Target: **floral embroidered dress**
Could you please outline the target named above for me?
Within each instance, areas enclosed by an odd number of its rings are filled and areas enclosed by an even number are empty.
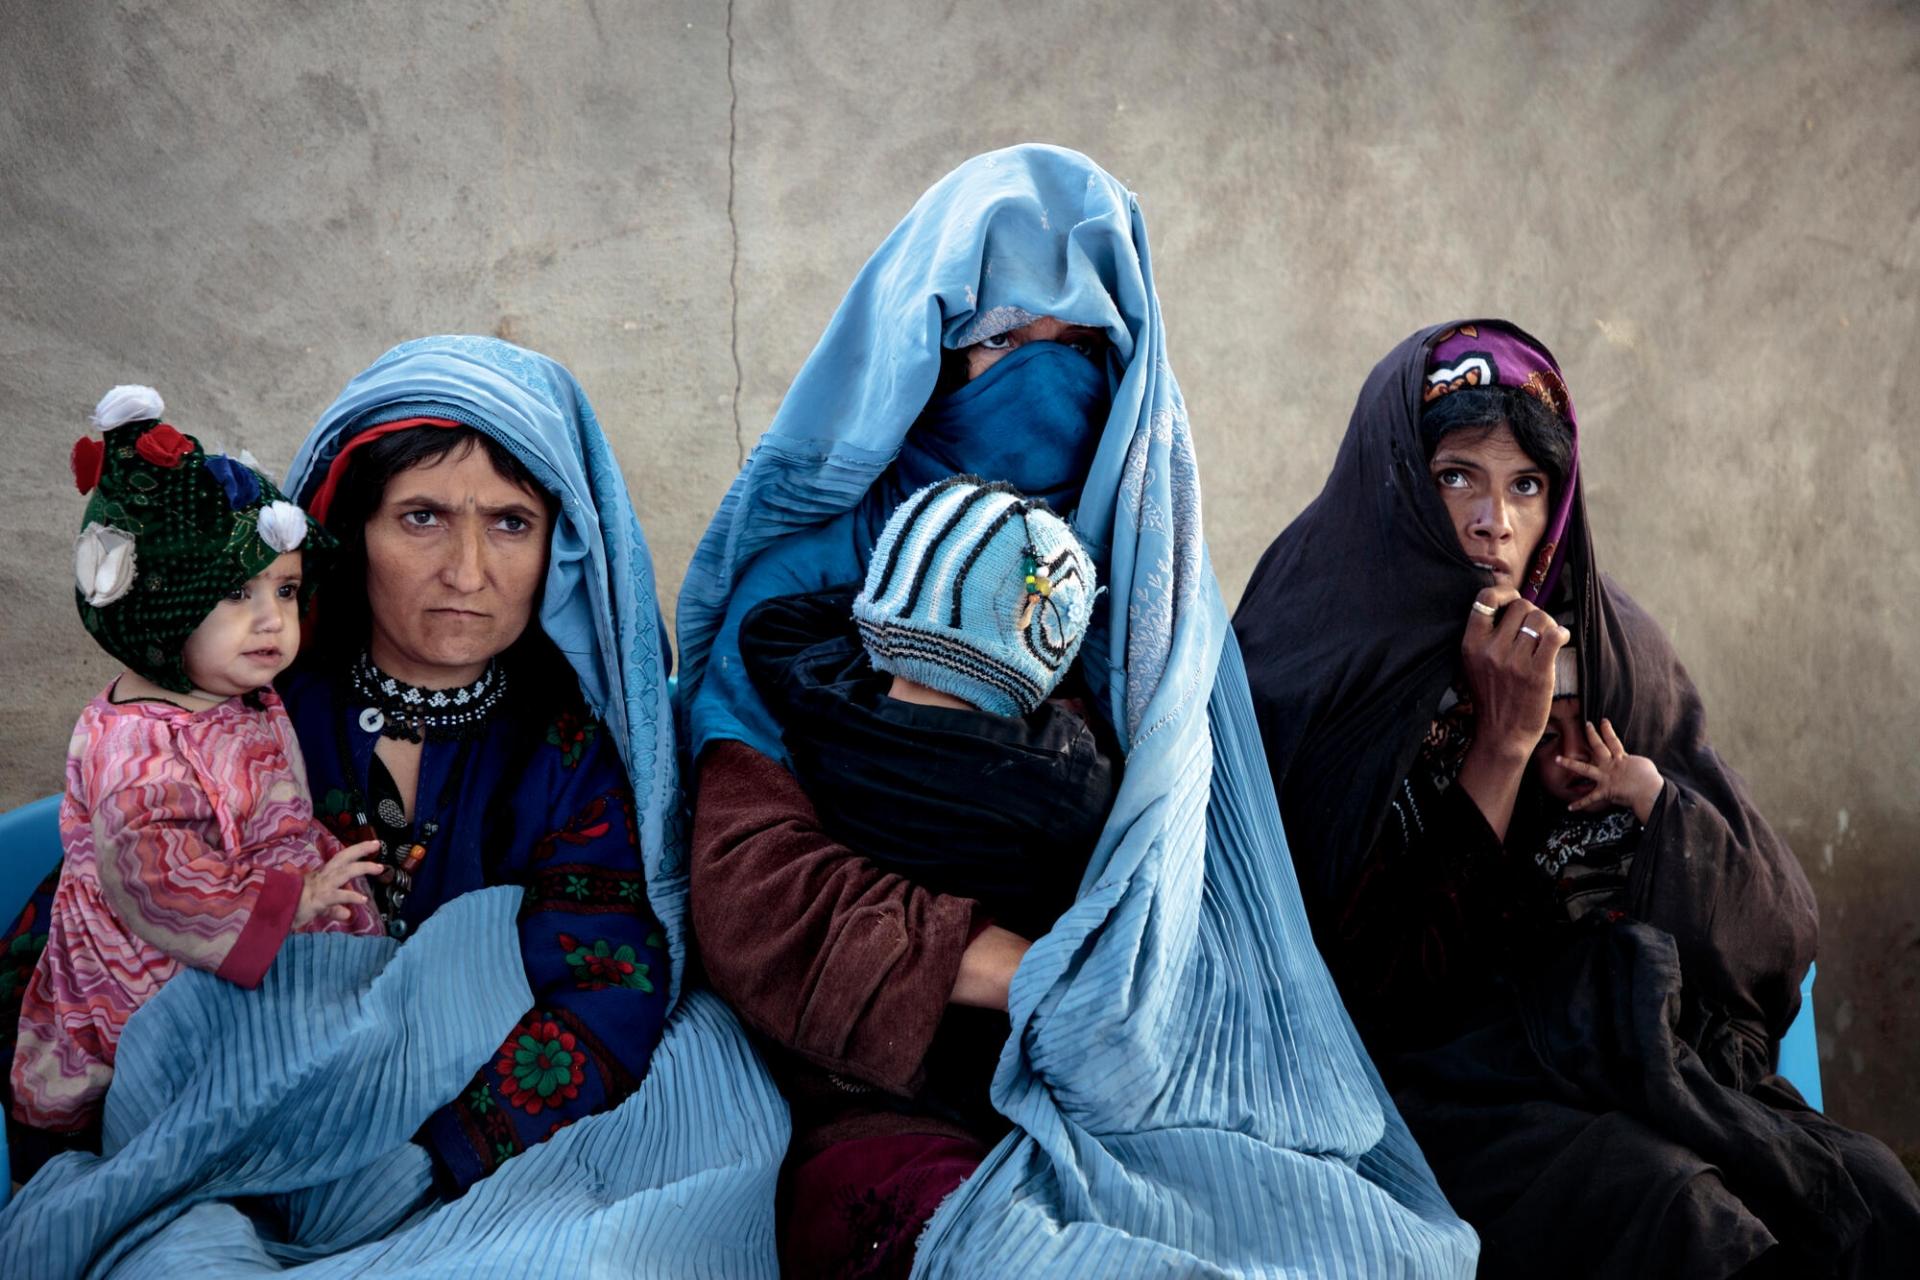
[[[537,1003],[460,1095],[433,1115],[419,1134],[450,1187],[459,1190],[572,1121],[616,1105],[637,1087],[663,1031],[669,987],[667,946],[647,899],[630,784],[610,734],[574,700],[531,692],[533,683],[514,671],[514,690],[498,712],[467,737],[427,737],[422,748],[410,833],[420,851],[410,889],[390,920],[391,932],[404,937],[447,901],[479,888],[512,883],[525,889],[520,919],[523,960]],[[373,757],[379,734],[363,727],[350,680],[300,666],[283,682],[295,727],[305,747],[317,812],[345,841],[369,838],[394,815],[378,812],[385,770]]]
[[[305,876],[342,846],[313,816],[299,745],[281,700],[268,688],[197,712],[159,701],[112,702],[111,687],[85,707],[71,740],[60,821],[66,857],[48,916],[48,941],[25,992],[11,1077],[15,1119],[38,1128],[71,1133],[95,1121],[112,1075],[117,1041],[128,1018],[186,964],[247,987],[258,985],[292,927]],[[378,919],[364,906],[345,924],[317,920],[310,929],[378,933]]]

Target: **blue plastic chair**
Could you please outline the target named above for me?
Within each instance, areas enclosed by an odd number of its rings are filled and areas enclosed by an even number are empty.
[[[1816,966],[1811,966],[1801,986],[1802,1006],[1795,1020],[1779,1044],[1777,1071],[1791,1083],[1815,1110],[1824,1110],[1813,1010],[1813,992]]]
[[[57,818],[62,796],[52,795],[0,814],[0,933],[10,926],[46,875],[57,865],[63,854]],[[4,1124],[0,1124],[0,1207],[8,1201],[11,1188]]]

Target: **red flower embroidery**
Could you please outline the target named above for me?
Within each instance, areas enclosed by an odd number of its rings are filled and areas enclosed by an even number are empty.
[[[571,768],[576,767],[584,754],[588,743],[596,734],[597,726],[593,721],[586,720],[570,711],[562,711],[548,731],[546,742],[561,749],[564,766]]]
[[[83,495],[90,493],[97,485],[102,473],[105,454],[104,443],[89,437],[82,437],[74,443],[70,461],[73,474],[78,491]]]
[[[142,457],[155,466],[170,468],[176,467],[195,447],[193,441],[168,424],[160,423],[143,434],[135,443],[135,449]]]
[[[495,1070],[502,1077],[501,1090],[511,1104],[537,1116],[544,1109],[557,1109],[562,1103],[577,1098],[584,1075],[585,1056],[571,1031],[563,1031],[556,1022],[535,1015],[502,1046]]]
[[[611,822],[605,818],[606,797],[600,797],[591,802],[560,830],[542,837],[531,849],[534,860],[543,861],[553,856],[561,843],[573,846],[585,845],[606,835],[611,828]]]

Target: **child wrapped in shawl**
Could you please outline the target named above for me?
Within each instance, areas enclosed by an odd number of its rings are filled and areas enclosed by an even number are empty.
[[[1094,565],[1064,521],[1007,485],[958,475],[915,492],[892,514],[873,552],[864,585],[767,599],[742,621],[742,656],[761,694],[779,716],[795,773],[827,832],[886,871],[979,904],[972,933],[997,923],[1026,939],[1041,937],[1071,902],[1118,785],[1114,755],[1076,704],[1051,698],[1079,652],[1096,592]],[[904,1095],[860,1086],[776,1049],[784,1090],[811,1122],[859,1132],[871,1115],[914,1114],[942,1118],[977,1136],[994,1136],[1007,1127],[988,1099],[988,1083],[1009,1026],[1004,1011],[956,1006],[948,1009],[926,1060],[926,1077]]]
[[[1602,717],[1597,725],[1584,719],[1579,682],[1578,649],[1570,645],[1556,655],[1554,692],[1546,728],[1530,760],[1531,803],[1516,816],[1514,846],[1530,852],[1535,866],[1557,887],[1569,918],[1575,922],[1597,910],[1617,915],[1624,910],[1626,883],[1635,847],[1664,789],[1665,779],[1651,758],[1628,752],[1609,719]]]

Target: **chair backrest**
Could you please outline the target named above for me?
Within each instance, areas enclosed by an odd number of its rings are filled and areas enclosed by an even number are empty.
[[[59,862],[63,854],[58,819],[61,796],[57,794],[39,799],[0,814],[0,936],[4,932],[44,878]]]
[[[1802,1095],[1815,1110],[1824,1110],[1813,1008],[1813,991],[1816,967],[1811,965],[1802,985],[1802,1003],[1799,1013],[1780,1043],[1777,1069]]]
[[[55,794],[0,814],[0,938],[5,936],[39,884],[59,862],[63,854],[58,819],[61,796]],[[0,1124],[0,1207],[9,1200],[11,1182],[4,1124]]]

